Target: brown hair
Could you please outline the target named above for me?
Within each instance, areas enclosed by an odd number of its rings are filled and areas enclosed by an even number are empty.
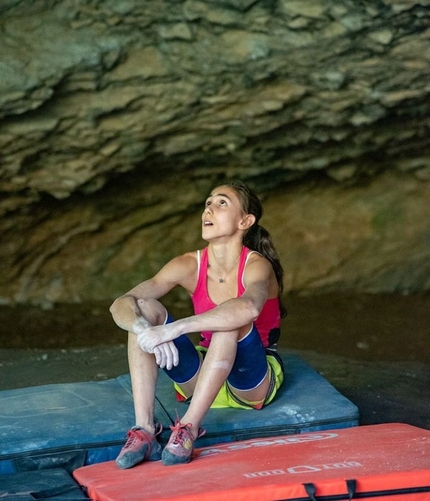
[[[275,274],[279,289],[278,295],[281,314],[281,318],[287,316],[287,311],[281,300],[283,291],[283,279],[284,271],[279,259],[278,253],[275,248],[271,237],[268,231],[263,227],[258,224],[263,214],[263,208],[260,200],[256,194],[244,183],[238,180],[234,180],[221,184],[232,188],[238,196],[242,206],[243,211],[247,214],[251,214],[255,216],[255,222],[246,233],[243,240],[243,244],[250,249],[258,252],[270,261]]]

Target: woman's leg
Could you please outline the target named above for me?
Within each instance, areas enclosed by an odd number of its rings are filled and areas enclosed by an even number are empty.
[[[199,426],[225,381],[232,367],[234,362],[239,331],[219,332],[213,334],[210,345],[198,374],[194,379],[195,385],[189,407],[184,416],[171,427],[172,433],[168,443],[162,453],[162,461],[164,465],[171,465],[189,462],[193,454],[194,442],[202,433]],[[187,389],[192,390],[192,386],[189,381]]]
[[[135,415],[135,425],[141,427],[154,434],[154,417],[155,389],[158,376],[158,367],[155,361],[154,355],[144,352],[137,343],[137,336],[133,333],[129,333],[128,338],[128,361],[131,378]]]
[[[128,340],[128,359],[132,385],[135,413],[136,425],[152,433],[154,432],[154,415],[155,389],[158,376],[158,367],[155,361],[154,355],[146,352],[141,349],[137,341],[137,336],[133,333],[129,333]],[[167,313],[163,305],[157,301],[151,299],[149,300],[138,300],[138,306],[143,316],[150,325],[160,325],[164,323],[166,319]]]
[[[213,333],[210,345],[207,352],[198,374],[187,387],[181,386],[187,396],[193,396],[187,411],[180,421],[191,424],[190,430],[191,434],[194,439],[198,436],[200,425],[222,386],[226,380],[232,368],[236,355],[237,344],[240,331],[220,332]]]
[[[256,399],[264,401],[268,390],[270,381],[265,353],[258,332],[250,325],[249,327],[234,331],[213,333],[210,345],[200,369],[194,379],[181,388],[187,396],[193,395],[188,409],[180,421],[178,421],[172,429],[172,435],[162,454],[163,464],[170,465],[188,462],[192,457],[194,442],[201,434],[200,425],[224,383],[233,376],[233,381],[237,382],[240,388],[238,394],[244,393],[247,399]],[[248,355],[258,355],[253,359],[247,360]],[[254,338],[255,333],[258,339]],[[252,336],[248,336],[252,332]]]
[[[253,407],[258,408],[262,407],[267,396],[272,383],[272,374],[267,360],[266,351],[263,345],[259,334],[254,324],[243,337],[238,341],[236,357],[231,371],[227,379],[228,390],[241,401],[248,403]]]
[[[177,366],[173,366],[171,369],[163,368],[164,372],[168,375],[171,380],[176,383],[187,396],[192,396],[201,365],[201,357],[197,349],[187,335],[183,335],[173,340],[173,342],[178,350],[179,362]]]
[[[155,390],[158,374],[158,368],[154,355],[143,351],[137,341],[137,336],[133,333],[129,333],[128,340],[128,357],[132,386],[135,414],[135,426],[128,431],[127,440],[115,461],[119,468],[124,469],[130,468],[145,460],[160,460],[162,449],[156,437],[161,430],[161,426],[154,423]],[[151,300],[147,301],[138,301],[138,305],[143,316],[151,325],[157,325],[164,322],[166,318],[166,310],[158,301]]]

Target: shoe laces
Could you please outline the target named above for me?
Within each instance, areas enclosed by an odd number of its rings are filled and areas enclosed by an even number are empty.
[[[171,443],[182,445],[186,438],[190,438],[194,442],[190,429],[192,428],[192,423],[182,424],[178,418],[174,426],[170,426],[172,433]],[[206,431],[200,427],[196,439],[197,439],[204,435]]]
[[[136,442],[141,442],[142,440],[140,436],[137,432],[137,430],[132,430],[134,429],[127,431],[127,440],[124,446],[124,450],[125,449],[132,447]]]
[[[190,429],[193,425],[190,423],[186,424],[182,424],[178,419],[175,424],[176,425],[170,426],[171,431],[173,432],[171,441],[175,444],[182,444],[185,439],[188,438],[192,438],[191,436]]]
[[[134,444],[144,442],[149,440],[151,434],[144,429],[136,427],[131,429],[127,432],[127,440],[124,446],[124,450],[130,448],[134,446]],[[154,437],[161,433],[162,427],[158,422],[155,426],[155,430]]]

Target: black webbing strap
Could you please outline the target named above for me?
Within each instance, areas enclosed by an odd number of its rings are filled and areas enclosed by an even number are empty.
[[[316,488],[314,484],[312,483],[304,483],[303,485],[308,496],[311,501],[317,501],[316,494]]]
[[[357,483],[355,479],[348,479],[350,480],[346,480],[347,491],[349,496],[349,500],[352,500],[355,496],[356,495]]]
[[[357,483],[355,479],[348,479],[350,480],[346,480],[347,494],[350,501],[355,497],[356,493],[356,491]],[[318,501],[317,497],[316,496],[316,488],[315,484],[311,483],[304,483],[303,485],[306,492],[308,496],[310,501]]]

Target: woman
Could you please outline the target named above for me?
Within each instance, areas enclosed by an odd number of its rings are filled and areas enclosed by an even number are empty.
[[[191,460],[195,440],[205,432],[199,426],[210,407],[231,407],[259,409],[273,399],[283,380],[282,362],[276,353],[276,345],[280,332],[280,318],[286,313],[281,304],[283,270],[267,231],[258,224],[263,209],[257,196],[242,182],[234,181],[216,187],[207,198],[202,216],[202,236],[209,244],[203,251],[190,252],[175,258],[166,264],[154,277],[141,283],[113,303],[110,310],[117,325],[129,332],[128,354],[134,400],[136,424],[128,433],[128,439],[116,461],[119,468],[129,468],[142,461],[162,459],[164,465],[183,463]],[[179,400],[192,397],[184,416],[173,425],[170,440],[162,452],[156,437],[161,431],[160,425],[154,423],[154,404],[158,367],[165,370],[174,383]],[[176,286],[180,286],[189,292],[194,306],[195,315],[174,321],[158,300]],[[201,343],[195,348],[187,334],[201,331]]]

